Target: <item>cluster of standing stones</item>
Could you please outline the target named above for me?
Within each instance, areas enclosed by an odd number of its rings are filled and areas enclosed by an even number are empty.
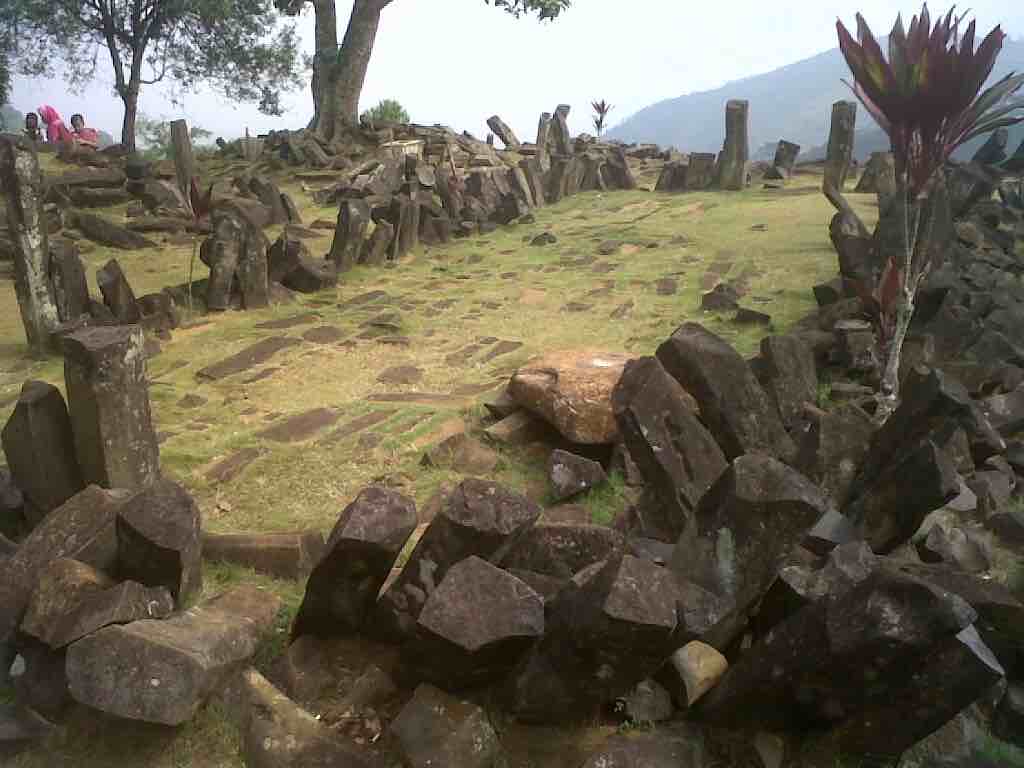
[[[1024,611],[1012,580],[1024,541],[1024,520],[1015,504],[1024,472],[1024,352],[1013,334],[1024,318],[1021,212],[972,187],[953,209],[951,256],[922,289],[921,310],[908,342],[901,405],[881,428],[870,418],[879,371],[870,328],[848,283],[871,265],[872,237],[852,226],[841,205],[852,149],[854,110],[836,106],[824,190],[840,209],[830,230],[839,255],[840,277],[814,288],[820,307],[786,334],[766,337],[750,361],[700,324],[685,323],[646,358],[592,351],[537,360],[514,374],[503,396],[487,404],[496,421],[486,432],[495,440],[534,440],[542,425],[555,432],[548,468],[554,496],[563,501],[602,483],[615,466],[638,491],[610,527],[570,521],[485,477],[469,477],[445,494],[427,522],[412,500],[383,485],[365,488],[341,513],[331,533],[204,535],[197,506],[183,487],[162,477],[149,409],[143,335],[139,324],[69,327],[61,335],[68,401],[51,385],[28,381],[1,436],[10,469],[0,477],[0,513],[24,527],[17,543],[0,537],[0,663],[18,693],[18,708],[2,708],[4,742],[35,739],[75,703],[121,718],[173,726],[187,722],[214,696],[237,697],[243,756],[249,766],[498,766],[506,757],[501,717],[544,726],[616,714],[664,725],[638,738],[614,737],[575,765],[704,766],[722,737],[770,766],[830,767],[839,753],[867,754],[893,765],[905,753],[969,750],[962,721],[976,719],[1008,742],[1024,742]],[[304,596],[269,680],[250,666],[279,619],[280,600],[256,587],[240,586],[198,603],[202,557],[245,563],[279,576],[306,579]],[[223,276],[225,300],[252,301],[248,249],[266,248],[249,221],[216,216],[202,257]],[[340,722],[386,718],[372,739],[353,739],[309,713],[337,673],[330,650],[358,640],[374,650],[347,686]],[[341,205],[332,255],[358,263],[368,240],[348,205],[374,222],[370,198],[334,188]],[[424,164],[396,158],[389,211],[420,199]],[[887,157],[868,164],[880,201],[891,192]],[[775,165],[784,174],[799,150],[781,143]],[[483,165],[477,185],[513,168]],[[351,180],[364,189],[381,179],[368,171]],[[830,388],[832,408],[817,407],[823,382]],[[238,184],[260,200],[262,185],[250,179]],[[552,153],[563,168],[590,161]],[[735,136],[746,108],[730,107]],[[743,156],[727,139],[723,160]],[[433,168],[435,186],[453,155]]]

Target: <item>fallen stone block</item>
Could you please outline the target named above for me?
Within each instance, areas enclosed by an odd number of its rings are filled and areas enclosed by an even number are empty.
[[[260,573],[283,579],[305,579],[322,556],[325,547],[323,535],[318,531],[258,534],[240,533],[216,534],[203,531],[202,536],[202,555],[205,560],[230,563],[250,568]]]
[[[157,247],[155,243],[139,234],[118,225],[98,215],[79,211],[75,211],[72,217],[73,224],[89,239],[99,244],[124,250],[137,250]]]
[[[618,532],[606,526],[586,523],[541,523],[536,524],[521,534],[502,557],[498,564],[503,568],[513,570],[522,570],[566,579],[597,562],[605,560],[624,551],[626,544],[624,537]]]
[[[141,316],[137,304],[136,297],[129,284],[118,262],[112,259],[97,271],[96,279],[105,303],[119,324],[130,324],[139,323]]]
[[[307,583],[305,595],[292,628],[292,638],[306,634],[339,635],[355,633],[364,629],[380,590],[417,523],[416,509],[413,500],[395,492],[376,485],[363,490],[342,513],[329,538],[323,555],[314,568]]]
[[[555,503],[561,502],[606,483],[607,477],[600,463],[556,448],[549,458],[547,469]]]
[[[190,720],[209,697],[220,690],[231,677],[247,665],[272,626],[280,606],[280,599],[270,593],[252,586],[241,586],[210,599],[187,611],[163,620],[143,620],[124,625],[109,626],[71,645],[67,653],[67,672],[70,692],[75,701],[120,718],[175,726]]]

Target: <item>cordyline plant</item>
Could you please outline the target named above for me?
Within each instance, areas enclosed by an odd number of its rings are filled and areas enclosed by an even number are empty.
[[[592,107],[595,113],[592,119],[596,132],[600,138],[605,128],[605,123],[607,116],[614,107],[603,100],[592,102]]]
[[[1024,75],[1010,74],[982,92],[1006,37],[997,25],[975,49],[975,21],[971,21],[961,36],[961,21],[952,10],[932,24],[926,4],[919,15],[913,17],[907,30],[899,15],[890,34],[887,59],[863,17],[857,14],[857,39],[837,20],[838,43],[855,80],[851,89],[890,139],[897,179],[897,204],[904,207],[899,219],[903,227],[901,252],[890,253],[873,284],[857,286],[862,297],[873,311],[884,363],[880,392],[879,416],[883,421],[898,403],[900,354],[913,315],[917,290],[950,243],[935,241],[949,235],[941,225],[942,207],[947,207],[944,166],[957,147],[978,136],[1024,121],[1021,103],[1009,100],[1024,84]]]

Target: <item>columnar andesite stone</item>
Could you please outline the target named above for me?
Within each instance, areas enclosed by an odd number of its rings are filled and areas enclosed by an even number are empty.
[[[159,477],[159,450],[152,423],[145,363],[143,333],[138,326],[87,328],[64,338],[65,378],[76,452],[84,481],[105,487],[134,489],[153,483]]]
[[[48,273],[49,253],[48,235],[43,210],[44,188],[34,147],[28,140],[13,140],[8,137],[0,137],[0,187],[6,200],[7,221],[14,247],[15,288],[28,345],[38,354],[42,352],[51,344],[50,337],[60,322],[58,311]]]
[[[162,479],[131,498],[119,513],[117,524],[119,575],[151,587],[167,587],[179,606],[189,602],[202,588],[201,535],[200,512],[194,500],[184,488],[170,480]]]
[[[415,502],[401,494],[379,486],[371,486],[363,491],[342,513],[332,532],[323,555],[310,575],[303,601],[292,629],[293,639],[306,634],[327,635],[344,635],[360,631],[364,628],[379,592],[403,547],[417,525]]]
[[[225,310],[230,308],[235,278],[243,246],[243,224],[241,218],[227,212],[216,217],[212,236],[204,243],[204,252],[210,269],[206,300],[208,310]]]
[[[497,114],[487,119],[487,124],[498,138],[502,141],[506,149],[516,149],[520,147],[521,143],[516,136],[514,132]]]
[[[540,166],[541,173],[545,175],[550,168],[550,154],[549,145],[551,138],[551,123],[552,117],[550,113],[545,112],[540,115],[536,140],[536,159]]]
[[[854,101],[839,101],[833,104],[825,167],[824,184],[842,192],[848,174],[853,155],[857,105]]]
[[[569,156],[573,154],[571,135],[567,123],[566,117],[560,112],[556,112],[551,121],[551,136],[554,153],[565,156]]]
[[[219,534],[202,532],[202,555],[205,560],[232,563],[253,569],[257,572],[283,579],[295,579],[306,578],[325,550],[323,535],[317,530],[289,533],[233,533]]]
[[[73,242],[65,240],[55,240],[50,243],[50,276],[60,321],[65,324],[88,314],[90,298],[85,270],[77,246]]]
[[[261,229],[243,221],[241,246],[239,250],[236,277],[243,309],[259,309],[269,306],[268,255],[270,244]]]
[[[513,542],[525,530],[534,524],[541,514],[541,508],[528,499],[496,483],[468,478],[461,483],[449,497],[443,509],[429,525],[410,556],[401,573],[383,594],[378,602],[375,619],[375,631],[389,637],[406,638],[412,633],[424,604],[452,566],[473,554],[488,559]]]
[[[370,219],[370,211],[366,203],[360,200],[349,200],[343,202],[340,207],[333,241],[329,257],[334,263],[339,271],[344,271],[350,269],[357,264]]]
[[[141,315],[136,302],[136,297],[121,268],[116,259],[112,259],[97,271],[96,279],[105,303],[117,321],[122,324],[131,324],[140,322]]]
[[[63,397],[56,387],[42,381],[29,381],[24,384],[15,408],[2,433],[2,442],[5,456],[15,482],[27,500],[25,512],[30,523],[36,524],[46,515],[84,488],[75,452],[70,420]]]
[[[727,190],[742,190],[746,185],[746,178],[749,155],[748,122],[749,102],[745,100],[729,100],[726,105],[725,119],[726,129],[726,136],[718,162],[718,181],[720,188]]]
[[[71,695],[78,702],[121,718],[168,725],[179,725],[191,719],[206,700],[224,686],[255,654],[262,639],[271,628],[280,606],[280,599],[273,594],[245,584],[164,620],[142,620],[123,625],[109,626],[72,644],[68,650],[66,668]]]

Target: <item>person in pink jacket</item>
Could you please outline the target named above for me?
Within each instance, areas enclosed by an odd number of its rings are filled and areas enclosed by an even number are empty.
[[[38,108],[38,112],[46,127],[47,141],[52,144],[63,142],[69,142],[74,140],[72,133],[66,126],[58,112],[51,106],[45,105]]]

